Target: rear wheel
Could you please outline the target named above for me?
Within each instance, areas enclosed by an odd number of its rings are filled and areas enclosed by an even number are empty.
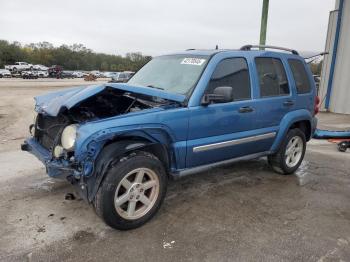
[[[144,224],[154,216],[158,210],[165,196],[167,184],[167,176],[161,162],[154,156],[145,152],[133,153],[127,157],[122,159],[110,167],[102,184],[98,191],[94,201],[94,206],[97,214],[110,226],[116,229],[125,230],[136,228]]]
[[[287,174],[291,174],[295,172],[299,167],[304,157],[306,148],[306,140],[304,132],[297,128],[288,131],[285,139],[282,143],[279,150],[273,155],[268,156],[268,161],[272,168],[279,173],[287,175]]]

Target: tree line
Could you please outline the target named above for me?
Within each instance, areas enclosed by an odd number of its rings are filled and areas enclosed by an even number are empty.
[[[152,57],[143,55],[140,52],[128,53],[124,56],[99,53],[94,52],[81,44],[63,45],[56,47],[52,44],[48,42],[42,42],[23,45],[17,41],[11,42],[4,40],[0,40],[0,68],[4,68],[5,65],[21,61],[27,62],[33,64],[41,64],[47,66],[56,65],[60,65],[66,70],[85,70],[89,71],[93,70],[110,71],[136,71],[149,61],[150,61]]]

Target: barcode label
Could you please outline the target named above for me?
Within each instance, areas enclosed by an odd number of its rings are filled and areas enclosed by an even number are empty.
[[[184,58],[182,62],[181,63],[181,64],[192,65],[197,65],[199,66],[203,64],[206,60],[207,59],[193,58]]]

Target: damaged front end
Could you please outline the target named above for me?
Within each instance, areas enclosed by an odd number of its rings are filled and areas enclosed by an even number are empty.
[[[103,143],[94,141],[101,139],[95,132],[103,130],[103,126],[99,121],[113,119],[114,124],[117,117],[124,117],[128,114],[136,115],[148,109],[160,109],[163,105],[176,102],[177,106],[184,98],[176,95],[172,98],[166,93],[149,88],[135,87],[122,84],[112,84],[110,85],[105,85],[74,88],[49,94],[35,98],[36,102],[35,110],[38,112],[35,122],[30,128],[32,137],[27,139],[22,145],[22,150],[30,152],[38,158],[45,165],[48,176],[56,178],[65,178],[74,184],[81,184],[80,189],[84,190],[84,177],[90,176],[94,169],[93,165],[97,155],[97,151],[101,148],[94,147],[95,152],[91,152],[91,145],[97,144],[101,147]],[[87,124],[94,123],[95,129],[87,128]],[[84,127],[84,133],[80,132],[81,127]],[[91,133],[87,134],[86,130]]]

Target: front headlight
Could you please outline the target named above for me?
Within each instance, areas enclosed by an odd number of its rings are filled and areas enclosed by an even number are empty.
[[[62,133],[61,138],[61,144],[63,148],[69,151],[73,149],[76,140],[77,132],[76,134],[77,129],[77,125],[73,125],[66,126]]]

